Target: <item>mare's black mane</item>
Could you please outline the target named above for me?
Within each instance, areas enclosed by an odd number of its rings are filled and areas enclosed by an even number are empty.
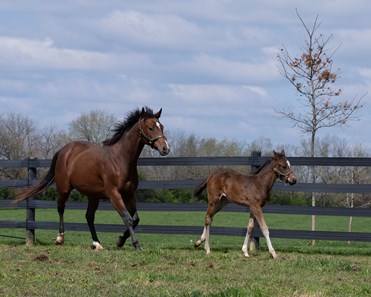
[[[105,146],[109,146],[114,144],[124,135],[126,131],[130,130],[139,120],[142,115],[143,117],[142,111],[143,110],[138,108],[127,115],[125,120],[116,124],[114,128],[112,129],[113,133],[112,137],[105,140],[101,143]],[[153,117],[155,116],[153,112],[153,110],[146,106],[147,107],[144,107],[145,116],[149,117]]]

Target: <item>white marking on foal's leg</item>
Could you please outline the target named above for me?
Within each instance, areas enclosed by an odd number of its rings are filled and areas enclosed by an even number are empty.
[[[64,233],[59,233],[56,238],[55,243],[57,245],[63,245],[64,241]]]
[[[206,254],[209,254],[210,252],[209,238],[209,234],[210,224],[209,226],[205,226],[205,244],[204,249],[206,252]]]
[[[206,235],[206,225],[203,230],[203,232],[200,238],[200,239],[195,242],[194,247],[196,247],[196,248],[200,246],[202,243],[203,242],[205,241]]]
[[[248,250],[249,237],[248,232],[245,237],[245,239],[242,247],[242,251],[245,257],[249,257]]]
[[[93,241],[92,248],[93,249],[99,251],[97,250],[102,250],[104,249],[100,243],[95,241]]]
[[[272,245],[269,235],[269,231],[268,229],[264,229],[263,231],[262,229],[262,232],[266,240],[269,251],[271,255],[274,259],[277,257],[276,253]]]
[[[254,226],[255,221],[254,220],[253,216],[250,215],[249,221],[248,223],[247,230],[243,246],[242,247],[242,252],[243,252],[245,257],[249,257],[248,251],[249,245],[249,243],[253,243],[252,238],[251,239]],[[251,252],[251,249],[250,250]]]

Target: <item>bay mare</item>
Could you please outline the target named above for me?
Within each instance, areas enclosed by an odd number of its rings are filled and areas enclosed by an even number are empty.
[[[200,195],[203,190],[207,188],[208,204],[203,232],[200,238],[196,241],[194,246],[198,247],[205,241],[204,249],[206,253],[210,253],[210,244],[209,240],[210,228],[214,215],[221,210],[226,204],[230,202],[250,208],[250,215],[245,239],[242,248],[244,255],[248,258],[248,246],[252,236],[255,218],[258,222],[261,230],[266,240],[269,251],[272,257],[276,259],[276,254],[271,242],[269,235],[269,231],[264,219],[262,209],[269,199],[270,192],[277,178],[291,185],[296,184],[296,178],[293,173],[289,162],[286,158],[284,150],[279,153],[273,151],[273,159],[265,163],[256,173],[250,174],[243,174],[231,169],[218,169],[213,172],[200,184],[194,190],[194,196]]]
[[[68,143],[54,155],[49,171],[39,183],[29,188],[21,195],[15,199],[13,203],[18,203],[32,196],[39,194],[54,183],[56,184],[57,194],[57,207],[59,215],[59,233],[54,243],[63,245],[65,232],[64,227],[64,216],[65,204],[72,190],[75,189],[88,197],[88,205],[86,213],[86,219],[90,230],[93,243],[92,247],[96,249],[103,249],[97,236],[94,223],[95,215],[100,199],[109,199],[125,224],[123,235],[118,238],[117,245],[121,248],[125,243],[126,239],[130,237],[135,248],[140,250],[140,245],[133,230],[139,224],[139,218],[136,207],[135,191],[138,185],[137,161],[145,145],[147,145],[156,150],[163,156],[167,155],[170,150],[167,140],[163,132],[163,126],[159,120],[163,109],[155,113],[148,107],[144,107],[128,114],[125,120],[115,126],[114,133],[112,137],[104,141],[102,146],[82,141],[75,141]]]

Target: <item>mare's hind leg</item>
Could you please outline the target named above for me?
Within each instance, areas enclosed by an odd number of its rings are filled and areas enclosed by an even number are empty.
[[[89,228],[91,235],[93,241],[92,248],[98,250],[102,250],[103,248],[97,236],[97,235],[94,223],[95,219],[95,214],[97,209],[99,205],[99,199],[95,197],[88,197],[88,207],[85,215]]]
[[[136,205],[136,201],[133,193],[131,196],[132,198],[127,201],[125,205],[132,219],[132,226],[134,230],[138,224],[140,220],[137,212]],[[125,243],[128,237],[129,238],[130,237],[130,233],[128,228],[125,228],[124,231],[123,235],[118,237],[117,242],[116,242],[118,247],[122,247]]]
[[[59,216],[59,232],[56,238],[55,243],[57,245],[62,245],[64,242],[64,216],[65,204],[69,196],[70,192],[71,191],[63,193],[59,191],[58,190],[57,207],[57,208]]]
[[[210,243],[209,239],[210,233],[210,229],[211,225],[214,215],[218,212],[227,204],[227,200],[225,196],[223,195],[217,198],[217,200],[216,205],[215,203],[211,203],[209,202],[208,208],[205,217],[205,222],[203,232],[199,240],[196,241],[194,245],[195,248],[199,247],[202,243],[203,242],[205,242],[204,249],[208,255],[210,252]],[[209,201],[213,201],[211,200],[209,199]]]

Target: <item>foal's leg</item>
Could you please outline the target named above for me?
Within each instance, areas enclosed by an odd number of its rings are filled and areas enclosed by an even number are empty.
[[[275,258],[277,257],[276,253],[273,247],[270,239],[268,226],[266,224],[263,215],[261,207],[257,207],[253,209],[250,209],[250,211],[253,211],[258,222],[261,230],[266,240],[269,251],[272,257]]]
[[[253,214],[250,210],[249,222],[248,223],[246,236],[242,247],[242,252],[243,252],[245,257],[249,257],[248,251],[249,243],[252,238],[252,234],[254,226],[255,219]]]
[[[222,209],[227,203],[227,201],[224,195],[223,195],[217,198],[217,200],[216,205],[215,203],[211,203],[209,202],[208,208],[205,217],[205,222],[203,232],[199,240],[196,241],[194,245],[195,248],[199,247],[202,243],[203,242],[205,242],[204,249],[208,255],[210,252],[210,240],[209,242],[210,229],[211,225],[214,215]]]
[[[64,242],[64,216],[65,204],[69,196],[70,192],[70,191],[65,193],[59,192],[58,191],[57,204],[57,208],[59,216],[59,232],[56,238],[55,243],[57,245],[62,245]]]
[[[134,232],[133,225],[134,227],[134,221],[139,222],[139,217],[135,218],[132,218],[127,209],[124,203],[120,193],[118,191],[114,191],[111,197],[110,198],[111,202],[123,220],[126,227],[125,232],[128,231],[132,240],[132,243],[136,250],[140,250],[141,248],[139,243]]]
[[[97,209],[99,205],[99,199],[97,198],[92,197],[88,197],[88,207],[85,215],[93,241],[92,248],[98,250],[102,250],[103,248],[97,236],[97,235],[94,223],[95,219],[95,214]]]

